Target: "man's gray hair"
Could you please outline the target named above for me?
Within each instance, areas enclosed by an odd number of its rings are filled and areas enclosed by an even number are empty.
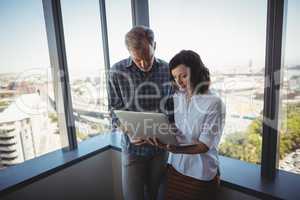
[[[135,26],[126,34],[125,38],[125,42],[127,49],[137,49],[141,48],[144,43],[145,40],[152,44],[154,43],[154,32],[149,28],[145,26]]]

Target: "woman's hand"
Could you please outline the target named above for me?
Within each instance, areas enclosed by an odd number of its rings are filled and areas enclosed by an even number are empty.
[[[148,139],[147,137],[147,142],[152,145],[155,146],[156,146],[170,152],[175,153],[177,149],[177,146],[176,145],[166,144],[162,143],[158,138],[154,137],[149,137]]]
[[[161,142],[160,142],[158,138],[154,137],[148,137],[146,140],[147,143],[151,145],[156,146],[165,150],[172,153],[177,154],[193,154],[206,153],[209,149],[204,143],[197,141],[193,141],[189,144],[183,145],[185,146],[180,146],[168,144],[164,144]]]
[[[138,146],[143,145],[148,143],[147,140],[146,140],[139,138],[132,138],[128,137],[130,138],[130,142],[133,144]]]

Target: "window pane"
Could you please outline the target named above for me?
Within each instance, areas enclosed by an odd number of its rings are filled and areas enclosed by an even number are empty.
[[[203,61],[209,69],[211,73],[212,83],[211,87],[225,102],[227,111],[226,116],[226,123],[220,146],[220,153],[227,156],[254,163],[261,163],[262,127],[262,118],[264,87],[264,75],[267,2],[260,0],[216,0],[212,1],[200,0],[195,0],[187,2],[183,0],[162,1],[154,0],[149,2],[150,12],[150,23],[156,34],[157,48],[156,55],[168,61],[178,52],[183,49],[190,49],[199,53]]]
[[[300,37],[299,39],[300,31],[299,19],[300,17],[300,2],[297,0],[289,0],[287,5],[286,38],[284,68],[283,82],[281,90],[282,103],[281,104],[281,125],[280,132],[279,155],[279,168],[283,170],[295,173],[300,173],[300,52]]]
[[[71,93],[74,112],[77,140],[81,141],[93,136],[106,132],[109,128],[107,96],[105,76],[105,71],[102,47],[101,28],[99,9],[99,0],[93,0],[85,1],[77,0],[61,0],[62,10],[68,66],[70,79]]]
[[[4,167],[18,164],[33,158],[55,150],[61,148],[60,134],[62,134],[58,128],[58,122],[57,113],[55,109],[55,102],[48,50],[46,33],[42,3],[42,1],[29,0],[27,1],[5,0],[0,2],[0,24],[1,28],[0,47],[0,169]]]
[[[129,31],[132,26],[131,5],[131,1],[129,0],[116,1],[106,0],[106,8],[108,32],[109,45],[110,59],[110,63],[113,64],[121,60],[122,59],[129,57],[128,51],[127,50],[125,46],[125,34]]]

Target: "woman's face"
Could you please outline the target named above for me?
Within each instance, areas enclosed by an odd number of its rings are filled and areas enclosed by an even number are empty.
[[[190,88],[189,79],[190,75],[189,77],[190,70],[186,66],[181,64],[182,65],[179,65],[171,71],[171,73],[176,83],[181,91],[188,91]]]

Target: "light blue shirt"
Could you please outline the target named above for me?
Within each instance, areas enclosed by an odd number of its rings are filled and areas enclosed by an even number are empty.
[[[209,149],[207,153],[193,154],[176,154],[170,153],[168,162],[179,172],[184,175],[206,181],[212,180],[216,176],[219,164],[218,155],[218,145],[221,137],[225,122],[225,111],[226,113],[225,105],[218,96],[209,91],[207,94],[195,95],[188,101],[185,93],[181,92],[174,93],[174,111],[175,123],[180,132],[181,143],[192,144],[199,142],[206,144]]]

